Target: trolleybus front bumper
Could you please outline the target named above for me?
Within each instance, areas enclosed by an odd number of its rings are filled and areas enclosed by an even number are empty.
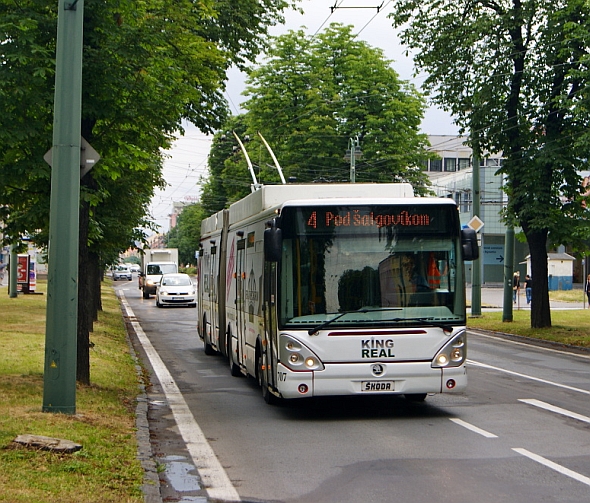
[[[277,371],[277,388],[283,398],[298,398],[316,396],[382,394],[408,394],[461,392],[465,390],[467,385],[466,366],[443,368],[433,368],[429,362],[361,363],[345,363],[325,364],[325,369],[318,371],[294,371],[279,363]]]

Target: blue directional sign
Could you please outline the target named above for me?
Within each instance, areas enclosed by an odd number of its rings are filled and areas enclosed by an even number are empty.
[[[483,244],[483,261],[484,265],[504,265],[504,244]]]

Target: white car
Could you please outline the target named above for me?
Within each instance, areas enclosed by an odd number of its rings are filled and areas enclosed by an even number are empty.
[[[188,274],[180,273],[170,273],[162,275],[162,278],[156,289],[156,306],[159,307],[176,305],[181,306],[196,307],[196,285]]]
[[[129,268],[131,271],[132,272],[140,272],[141,268],[139,264],[131,264],[130,263]]]
[[[113,281],[116,281],[121,279],[125,279],[129,281],[133,280],[132,279],[132,273],[128,266],[124,264],[122,265],[117,266],[113,272]]]

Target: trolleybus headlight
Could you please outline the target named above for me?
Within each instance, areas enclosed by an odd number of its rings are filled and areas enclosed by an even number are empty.
[[[439,350],[433,360],[431,365],[433,368],[458,367],[464,363],[466,359],[466,334],[465,330],[461,330]]]
[[[292,337],[286,334],[281,334],[279,340],[279,359],[285,366],[294,371],[324,370],[324,366],[320,360],[313,352],[313,351]]]
[[[308,357],[305,359],[305,363],[306,367],[311,369],[317,366],[317,364],[316,360],[312,357]]]

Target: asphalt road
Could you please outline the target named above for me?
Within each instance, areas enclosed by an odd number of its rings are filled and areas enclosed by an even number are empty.
[[[464,395],[435,395],[420,404],[408,404],[402,397],[342,398],[293,402],[281,407],[267,406],[252,379],[231,377],[225,358],[206,356],[196,333],[196,310],[183,308],[157,309],[153,299],[143,301],[135,282],[115,285],[122,292],[134,326],[139,332],[139,353],[153,373],[150,394],[149,418],[154,453],[161,468],[161,493],[163,501],[224,501],[305,503],[342,502],[435,502],[469,503],[590,502],[590,355],[576,355],[475,333],[469,337],[468,390]]]

